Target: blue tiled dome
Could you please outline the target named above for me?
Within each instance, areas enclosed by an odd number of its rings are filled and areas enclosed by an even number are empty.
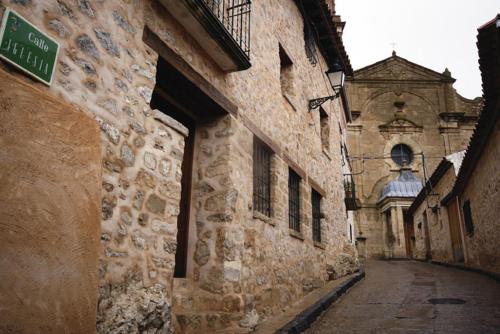
[[[417,196],[423,186],[421,180],[414,176],[411,170],[402,170],[398,179],[392,181],[387,184],[384,188],[378,201],[379,202],[383,201],[385,198],[392,197],[413,198]]]

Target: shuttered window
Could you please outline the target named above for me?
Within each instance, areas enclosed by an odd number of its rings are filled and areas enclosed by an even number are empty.
[[[313,189],[312,190],[311,198],[312,208],[312,227],[313,241],[320,242],[321,242],[321,201],[322,197],[321,196],[318,192]]]
[[[272,151],[257,139],[254,137],[253,152],[253,209],[269,217],[271,216],[270,192],[271,174],[271,161]]]
[[[289,227],[295,231],[300,232],[300,183],[301,179],[299,175],[289,168],[288,188],[289,190]]]

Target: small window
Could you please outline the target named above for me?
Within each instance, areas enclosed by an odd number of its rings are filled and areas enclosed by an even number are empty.
[[[280,43],[279,47],[280,67],[280,79],[282,94],[285,95],[294,95],[294,90],[293,85],[294,87],[293,76],[293,62],[284,49]]]
[[[288,187],[289,191],[289,227],[295,231],[300,232],[300,183],[301,179],[299,175],[290,168],[289,169]]]
[[[324,109],[320,107],[319,109],[320,119],[320,132],[322,147],[323,150],[329,151],[330,146],[330,124],[329,117],[325,110]]]
[[[393,147],[391,151],[391,157],[394,162],[400,166],[402,166],[409,165],[413,160],[413,153],[410,147],[404,144],[398,144]]]
[[[474,227],[472,217],[470,202],[470,200],[466,200],[463,205],[462,210],[463,208],[464,222],[466,233],[467,235],[472,236],[474,232]]]
[[[304,36],[305,52],[308,59],[311,64],[311,65],[315,66],[318,62],[317,51],[316,52],[315,41],[315,35],[314,33],[315,29],[312,24],[310,19],[304,17]]]
[[[272,151],[256,138],[254,138],[253,157],[253,204],[254,210],[259,212],[269,217],[271,216],[271,202],[270,198],[271,191],[270,187],[271,179],[271,161]]]
[[[312,190],[311,198],[312,208],[312,223],[313,241],[320,242],[321,242],[321,201],[322,197],[321,196],[318,192],[313,189]]]

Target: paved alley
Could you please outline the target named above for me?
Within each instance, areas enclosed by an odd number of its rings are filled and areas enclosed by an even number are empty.
[[[413,261],[372,261],[366,265],[366,278],[353,288],[327,311],[308,329],[307,334],[338,333],[483,333],[500,333],[500,285],[493,280],[482,275],[457,269]]]

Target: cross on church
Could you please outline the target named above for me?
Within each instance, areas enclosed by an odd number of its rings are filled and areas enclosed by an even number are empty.
[[[396,51],[395,49],[397,44],[395,42],[391,42],[393,43],[390,43],[392,47],[393,51],[392,50],[392,55],[394,56],[396,55]]]

